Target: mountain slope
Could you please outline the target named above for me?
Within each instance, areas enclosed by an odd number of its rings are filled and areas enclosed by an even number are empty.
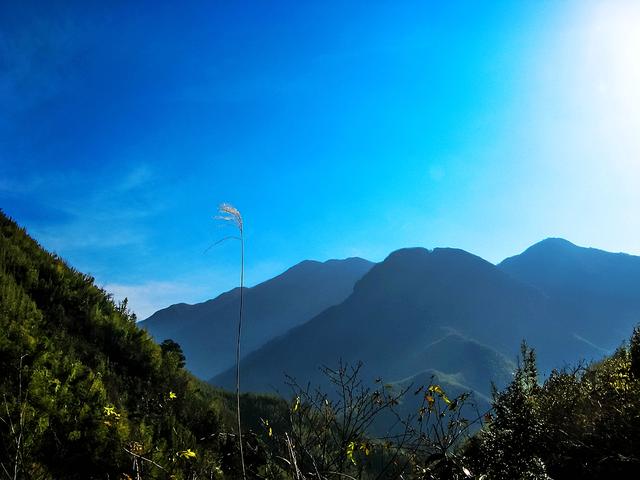
[[[640,257],[619,253],[612,253],[591,248],[579,247],[563,239],[551,238],[534,245],[521,254],[504,260],[498,268],[519,280],[537,288],[549,298],[550,305],[557,317],[562,319],[573,343],[589,346],[596,357],[607,351],[612,351],[640,319]]]
[[[115,305],[108,294],[95,285],[92,278],[71,268],[58,256],[48,253],[0,211],[0,396],[2,403],[0,414],[0,466],[11,469],[11,478],[68,479],[137,478],[132,466],[134,458],[125,449],[133,449],[162,467],[146,470],[143,478],[186,478],[186,474],[208,478],[222,466],[230,478],[237,478],[237,466],[227,459],[236,458],[232,443],[220,439],[219,432],[229,432],[234,419],[231,397],[198,380],[183,368],[181,353],[175,345],[154,343],[147,332],[137,327],[134,318],[123,305]],[[261,417],[273,418],[287,408],[284,402],[271,398],[247,396],[242,399],[255,423]],[[196,455],[187,464],[178,458],[177,453],[189,449]]]
[[[343,260],[330,260],[326,262],[305,261],[298,264],[272,279],[244,291],[244,327],[242,349],[245,355],[292,328],[305,322],[330,306],[340,303],[352,292],[354,285],[374,264],[361,258],[350,258]],[[159,311],[140,324],[158,340],[172,339],[180,344],[186,356],[188,368],[201,378],[209,378],[232,366],[234,359],[240,289],[234,289],[212,300],[194,305],[178,304]]]
[[[432,251],[416,248],[396,251],[357,282],[353,294],[341,304],[328,309],[305,324],[272,341],[242,361],[243,385],[246,390],[269,391],[286,388],[283,383],[283,371],[303,381],[323,382],[318,370],[318,365],[334,366],[339,359],[353,363],[361,360],[365,362],[363,373],[372,377],[381,376],[390,381],[415,375],[436,365],[445,374],[461,373],[474,379],[475,387],[487,394],[492,378],[488,375],[483,379],[472,372],[476,364],[491,364],[492,360],[478,359],[489,350],[494,358],[514,357],[521,339],[532,335],[532,325],[550,322],[546,297],[536,289],[517,281],[481,258],[457,249],[436,249]],[[453,350],[464,356],[460,346],[468,339],[483,344],[487,349],[470,350],[466,360],[455,365],[451,360]],[[233,372],[230,370],[212,379],[213,384],[224,386],[233,385]],[[497,374],[503,378],[509,374],[504,362],[492,375]],[[438,341],[451,344],[451,348],[438,348]]]

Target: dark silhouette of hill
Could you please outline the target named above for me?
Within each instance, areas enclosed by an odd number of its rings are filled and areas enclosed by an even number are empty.
[[[568,347],[574,350],[573,354],[589,358],[598,357],[614,349],[640,319],[640,257],[619,253],[612,253],[596,249],[580,247],[568,241],[557,238],[550,238],[534,245],[521,254],[504,260],[498,268],[519,280],[537,288],[547,296],[558,323],[553,330],[566,332]]]
[[[354,285],[374,264],[361,258],[349,258],[344,260],[330,260],[325,262],[303,261],[270,280],[245,290],[245,309],[242,353],[246,354],[260,347],[270,340],[307,321],[329,307],[341,302],[351,294]],[[140,324],[151,333],[156,340],[172,339],[181,345],[187,359],[187,367],[200,378],[210,378],[232,366],[234,360],[240,289],[236,288],[206,302],[193,305],[177,304],[157,312]]]
[[[488,395],[491,380],[508,379],[512,365],[504,357],[515,358],[521,339],[531,334],[531,326],[550,322],[546,296],[537,289],[518,281],[485,260],[461,250],[441,248],[430,251],[419,247],[395,251],[383,262],[375,266],[356,284],[353,294],[342,303],[326,310],[305,324],[295,328],[246,357],[242,363],[243,389],[254,391],[286,390],[283,380],[284,372],[304,382],[322,383],[319,365],[334,366],[339,359],[349,363],[364,361],[363,375],[371,377],[381,376],[390,381],[406,378],[434,368],[447,375],[461,375],[468,386]],[[215,385],[229,386],[233,385],[233,372],[229,370],[211,380]]]

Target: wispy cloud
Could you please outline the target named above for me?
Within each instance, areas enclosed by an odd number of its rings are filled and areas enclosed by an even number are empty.
[[[138,244],[142,244],[147,237],[141,220],[152,216],[162,210],[161,203],[153,200],[147,186],[154,180],[153,169],[148,165],[140,162],[119,177],[110,178],[103,176],[99,179],[94,173],[90,176],[77,172],[58,173],[47,176],[37,175],[17,181],[6,179],[0,185],[0,192],[11,196],[17,211],[27,217],[18,219],[27,223],[44,245],[63,254],[70,250],[91,248],[96,249]],[[85,191],[83,196],[69,195],[69,192]],[[41,214],[54,211],[59,214]]]
[[[13,196],[29,194],[33,193],[42,183],[43,179],[38,176],[33,176],[27,179],[7,178],[0,178],[0,194]]]

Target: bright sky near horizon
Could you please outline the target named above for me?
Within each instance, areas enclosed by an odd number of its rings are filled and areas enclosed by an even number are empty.
[[[218,203],[229,202],[241,209],[246,221],[248,284],[265,280],[301,260],[361,256],[378,262],[395,249],[411,246],[458,246],[495,263],[548,236],[562,237],[581,245],[640,255],[640,0],[520,0],[487,2],[422,0],[401,2],[178,2],[105,2],[101,7],[87,3],[8,2],[0,6],[0,207],[47,248],[58,253],[119,298],[126,296],[141,319],[172,303],[203,301],[237,284],[238,245],[230,242],[203,251],[229,232],[212,220]]]

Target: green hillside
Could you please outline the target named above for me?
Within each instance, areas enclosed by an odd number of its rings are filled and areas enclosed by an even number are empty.
[[[223,433],[232,433],[234,417],[230,395],[215,389],[196,379],[184,369],[184,357],[178,345],[169,341],[157,346],[147,332],[136,326],[134,317],[124,305],[116,305],[108,294],[96,286],[92,278],[73,269],[60,258],[45,251],[9,218],[0,213],[0,420],[0,459],[3,477],[48,479],[135,478],[134,463],[144,472],[144,478],[194,478],[197,474],[207,478],[237,469],[234,438]],[[242,399],[252,412],[246,418],[255,425],[261,416],[273,416],[285,403],[272,398],[251,396]]]

